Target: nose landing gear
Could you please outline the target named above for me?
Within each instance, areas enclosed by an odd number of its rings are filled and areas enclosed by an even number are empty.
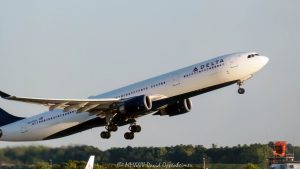
[[[244,94],[245,93],[245,89],[243,88],[239,88],[238,91],[239,94]]]
[[[239,95],[240,94],[244,94],[245,93],[245,89],[241,87],[244,83],[243,81],[238,81],[238,83],[237,83],[239,87],[238,90]]]

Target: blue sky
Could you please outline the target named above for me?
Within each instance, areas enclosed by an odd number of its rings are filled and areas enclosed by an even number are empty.
[[[124,140],[123,135],[128,127],[123,127],[108,140],[100,139],[99,134],[104,128],[96,128],[71,136],[51,141],[23,143],[12,143],[2,142],[0,146],[31,145],[39,145],[56,146],[72,144],[83,144],[92,145],[103,149],[122,146],[167,146],[181,144],[198,144],[209,146],[213,143],[222,146],[255,143],[265,143],[271,140],[285,140],[293,144],[300,145],[299,124],[300,112],[300,83],[297,74],[299,70],[300,19],[299,1],[295,0],[284,1],[280,0],[247,0],[243,1],[235,0],[221,1],[213,0],[207,1],[197,0],[183,1],[179,0],[151,1],[128,0],[120,1],[70,1],[32,1],[4,1],[0,2],[0,89],[6,92],[22,96],[60,98],[84,98],[114,89],[122,86],[224,54],[242,51],[255,51],[270,58],[269,64],[253,78],[246,82],[246,94],[242,96],[237,94],[237,86],[235,85],[192,98],[193,104],[193,111],[182,116],[170,117],[147,116],[138,120],[144,129],[131,141]],[[44,107],[8,101],[0,100],[0,107],[15,115],[22,116],[29,116],[48,110]]]

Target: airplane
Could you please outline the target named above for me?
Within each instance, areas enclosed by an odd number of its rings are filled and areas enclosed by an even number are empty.
[[[94,162],[95,156],[92,155],[92,157],[91,155],[85,168],[86,169],[93,169]]]
[[[112,132],[116,132],[120,126],[129,125],[129,131],[124,134],[124,138],[131,141],[137,133],[141,131],[141,126],[137,124],[137,118],[150,114],[162,116],[167,115],[171,117],[184,114],[191,111],[192,105],[190,98],[202,94],[234,84],[238,84],[238,94],[245,94],[243,86],[246,80],[250,79],[253,75],[265,66],[270,61],[268,57],[260,55],[255,52],[240,52],[220,56],[215,58],[155,77],[139,82],[108,92],[85,99],[55,99],[41,98],[21,97],[10,95],[0,91],[0,96],[4,99],[47,106],[49,111],[26,118],[12,115],[0,108],[0,141],[37,141],[54,139],[64,137],[96,127],[105,127],[105,130],[100,133],[100,137],[104,139],[109,139]]]

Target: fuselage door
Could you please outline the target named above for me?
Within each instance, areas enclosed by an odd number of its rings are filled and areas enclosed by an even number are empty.
[[[172,77],[172,85],[173,87],[180,86],[180,82],[181,84],[180,79],[180,75],[178,74],[173,74]]]
[[[26,133],[28,131],[28,127],[27,123],[23,123],[21,126],[21,133]]]
[[[238,67],[237,57],[235,56],[234,56],[230,58],[230,66],[231,68],[235,68]]]

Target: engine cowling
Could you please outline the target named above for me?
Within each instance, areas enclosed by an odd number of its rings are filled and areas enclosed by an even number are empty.
[[[126,101],[119,107],[119,111],[123,114],[132,113],[146,112],[151,110],[152,108],[152,101],[149,96],[143,95],[135,97],[134,97]]]
[[[182,99],[184,100],[180,100],[173,104],[169,105],[164,109],[159,111],[158,114],[161,115],[165,115],[174,116],[186,113],[191,111],[192,105],[192,103],[190,99]]]

